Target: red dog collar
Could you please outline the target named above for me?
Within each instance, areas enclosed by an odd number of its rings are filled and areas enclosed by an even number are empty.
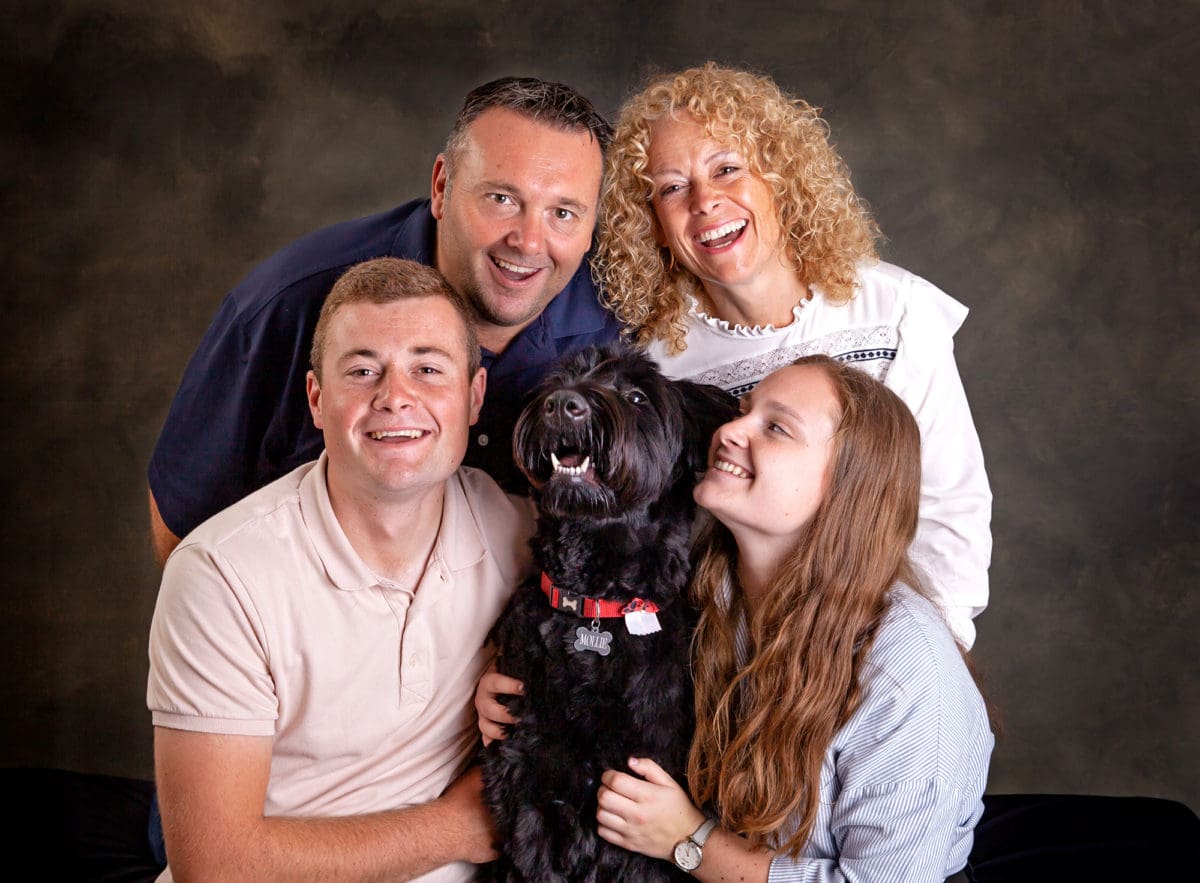
[[[600,599],[564,591],[553,585],[548,575],[543,572],[541,579],[541,588],[549,600],[552,607],[558,610],[575,614],[580,617],[590,619],[623,617],[627,614],[635,612],[658,613],[659,609],[656,604],[636,597],[628,602]]]

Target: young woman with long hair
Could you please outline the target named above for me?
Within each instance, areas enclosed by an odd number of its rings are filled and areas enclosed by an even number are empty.
[[[687,792],[648,758],[631,758],[629,772],[607,771],[599,795],[599,835],[618,845],[676,863],[702,880],[771,880],[940,881],[964,868],[979,817],[993,739],[984,702],[938,607],[925,596],[906,554],[917,524],[921,477],[919,432],[910,411],[895,394],[863,372],[827,357],[816,355],[770,374],[744,400],[743,416],[717,430],[696,500],[714,519],[701,539],[692,592],[702,614],[694,642],[696,730],[689,760]]]

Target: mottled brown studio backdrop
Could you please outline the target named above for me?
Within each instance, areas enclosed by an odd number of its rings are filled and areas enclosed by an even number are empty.
[[[611,114],[647,73],[713,60],[760,69],[824,109],[857,183],[890,239],[884,256],[935,281],[972,310],[955,343],[995,491],[992,605],[978,621],[977,653],[1009,730],[994,756],[990,790],[1165,795],[1200,809],[1200,691],[1198,681],[1200,293],[1199,153],[1200,7],[1196,2],[894,0],[890,2],[441,0],[366,3],[359,0],[4,0],[0,5],[0,238],[4,275],[0,298],[0,500],[0,765],[41,765],[146,778],[152,774],[150,718],[144,707],[147,636],[157,585],[145,514],[145,465],[185,362],[226,291],[256,262],[304,232],[427,194],[431,165],[466,90],[500,74],[529,74],[573,83]]]

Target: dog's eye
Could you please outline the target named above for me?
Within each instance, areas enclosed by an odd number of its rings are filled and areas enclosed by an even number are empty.
[[[637,389],[630,389],[625,394],[625,398],[631,403],[635,405],[640,405],[646,403],[648,400],[645,394]]]

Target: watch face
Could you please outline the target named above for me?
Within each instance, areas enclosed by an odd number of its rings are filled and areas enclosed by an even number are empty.
[[[682,869],[688,871],[696,869],[700,865],[702,855],[701,848],[693,841],[689,839],[677,844],[674,851],[674,861]]]

